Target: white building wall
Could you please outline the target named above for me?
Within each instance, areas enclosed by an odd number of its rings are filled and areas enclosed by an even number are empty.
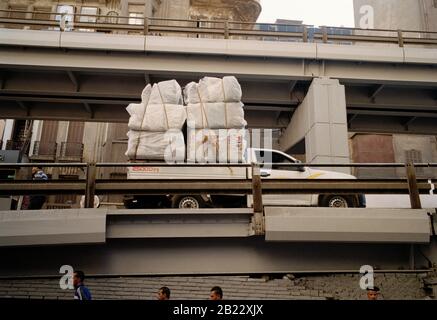
[[[29,156],[32,156],[34,153],[34,145],[35,141],[39,141],[41,137],[42,128],[43,122],[42,120],[34,120],[33,123],[32,132],[30,149],[29,152]]]
[[[356,26],[359,27],[359,22],[361,17],[360,10],[361,6],[369,5],[374,8],[374,20],[375,24],[373,28],[394,29],[423,30],[424,27],[422,19],[422,13],[420,9],[420,1],[416,0],[354,0],[354,9]]]
[[[358,28],[361,17],[360,8],[363,6],[369,5],[373,7],[374,11],[374,28],[412,30],[435,31],[437,30],[437,5],[434,0],[354,0],[355,23]]]
[[[3,135],[3,140],[4,142],[2,148],[4,151],[6,148],[6,141],[11,139],[12,137],[14,125],[14,121],[16,120],[11,119],[7,119],[5,125]]]

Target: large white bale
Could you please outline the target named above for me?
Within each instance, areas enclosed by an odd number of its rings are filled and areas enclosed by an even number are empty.
[[[135,131],[131,130],[127,133],[128,139],[128,149],[126,153],[126,156],[133,160],[164,160],[170,162],[178,161],[179,162],[185,160],[185,143],[183,133],[179,130],[170,130],[166,132],[155,132]]]
[[[132,130],[140,130],[160,132],[164,132],[170,129],[176,129],[181,130],[186,120],[186,111],[184,105],[166,104],[150,104],[146,105],[142,103],[138,104],[130,104],[126,109],[130,116],[128,126]]]
[[[189,130],[187,138],[187,158],[188,162],[207,163],[243,163],[246,161],[245,154],[247,146],[246,135],[246,129],[221,129],[217,130],[207,129],[201,129],[199,130]]]
[[[235,128],[239,129],[244,127],[248,124],[244,118],[243,104],[240,102],[231,102],[229,103],[219,102],[217,103],[191,104],[187,105],[187,121],[189,125],[193,124],[196,129],[210,128],[211,129],[230,129]]]
[[[200,80],[198,84],[193,82],[189,83],[184,90],[184,95],[185,103],[190,104],[197,104],[201,102],[205,103],[210,102],[239,102],[242,98],[242,89],[237,79],[233,76],[227,76],[223,78],[205,77]]]
[[[142,103],[146,105],[149,104],[168,104],[183,105],[182,91],[180,86],[176,80],[169,80],[153,84],[153,88],[149,83],[143,90],[141,95]]]

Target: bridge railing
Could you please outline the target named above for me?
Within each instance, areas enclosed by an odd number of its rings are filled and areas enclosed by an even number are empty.
[[[356,196],[362,194],[409,194],[411,206],[414,209],[421,209],[420,194],[431,194],[432,184],[437,184],[437,178],[421,179],[416,178],[416,168],[437,168],[437,163],[405,164],[399,163],[393,164],[381,163],[363,164],[359,163],[349,164],[306,164],[300,163],[262,164],[263,168],[278,165],[291,168],[309,167],[326,168],[355,168],[359,167],[374,168],[405,168],[406,178],[400,179],[262,179],[260,164],[204,164],[182,163],[170,164],[164,163],[20,163],[0,163],[0,169],[16,169],[37,166],[41,167],[60,168],[70,167],[83,169],[86,178],[71,180],[56,179],[45,181],[19,180],[0,180],[0,196],[23,195],[49,195],[60,194],[85,195],[85,207],[90,208],[94,207],[94,195],[108,195],[112,194],[125,195],[161,195],[186,193],[191,194],[244,194],[253,196],[253,213],[263,212],[262,194],[325,194],[352,195]],[[126,179],[97,179],[97,169],[106,167],[170,167],[213,168],[228,167],[249,169],[247,178],[225,179]]]
[[[4,28],[95,32],[164,36],[174,35],[186,37],[234,39],[252,39],[264,41],[284,41],[334,43],[344,44],[367,43],[393,45],[402,47],[406,45],[419,46],[437,46],[437,32],[413,30],[365,29],[342,27],[332,27],[328,26],[316,27],[309,25],[276,24],[236,21],[214,20],[202,20],[172,19],[152,17],[135,17],[135,23],[129,23],[130,16],[91,15],[78,13],[70,14],[63,14],[56,12],[44,12],[51,19],[35,19],[42,13],[38,11],[12,10],[0,10],[0,25]]]

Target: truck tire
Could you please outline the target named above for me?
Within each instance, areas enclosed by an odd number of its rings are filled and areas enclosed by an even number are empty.
[[[205,207],[205,204],[202,198],[203,197],[198,196],[188,195],[178,195],[173,197],[172,202],[172,208],[189,209],[197,209]]]
[[[338,208],[354,208],[358,207],[358,205],[357,200],[355,196],[337,195],[328,195],[326,196],[321,196],[319,203],[321,207]]]

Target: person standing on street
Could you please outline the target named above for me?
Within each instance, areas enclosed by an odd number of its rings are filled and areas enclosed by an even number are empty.
[[[46,196],[42,195],[35,195],[29,197],[29,203],[28,210],[40,210],[43,206],[46,200]],[[42,167],[33,167],[32,170],[32,176],[33,180],[48,180],[47,176],[42,169]]]
[[[376,287],[371,287],[367,288],[367,296],[368,300],[375,301],[373,300],[378,300],[378,297],[380,290],[379,288],[375,286]]]
[[[223,289],[222,291],[221,287],[216,286],[212,288],[210,294],[210,300],[223,300]]]

